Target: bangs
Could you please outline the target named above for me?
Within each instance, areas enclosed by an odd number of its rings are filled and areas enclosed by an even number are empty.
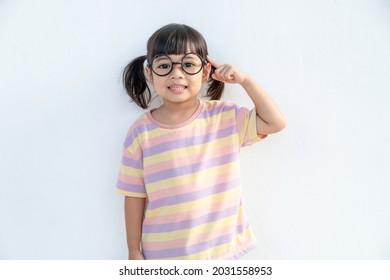
[[[202,58],[206,59],[207,51],[207,46],[205,41],[202,35],[197,31],[185,25],[174,24],[170,24],[156,31],[149,40],[147,46],[148,52],[147,57],[150,62],[154,56],[162,54],[172,55],[173,54],[184,54],[189,52],[193,52],[199,54]]]

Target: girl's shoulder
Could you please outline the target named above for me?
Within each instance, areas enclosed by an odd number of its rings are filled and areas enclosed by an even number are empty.
[[[128,130],[127,136],[131,135],[138,134],[143,131],[148,129],[147,128],[147,127],[150,123],[150,122],[147,117],[147,113],[144,113],[138,117],[133,123]]]
[[[214,112],[214,113],[218,112],[237,111],[244,107],[232,101],[224,100],[205,100],[204,103],[204,110],[207,112]]]

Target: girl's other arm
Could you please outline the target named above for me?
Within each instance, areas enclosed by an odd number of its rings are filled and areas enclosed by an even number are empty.
[[[257,115],[257,122],[256,120],[257,130],[258,134],[266,134],[264,135],[275,133],[281,131],[285,126],[285,119],[280,111],[277,106],[267,94],[251,77],[247,75],[245,79],[241,84],[253,102],[255,106]]]
[[[145,206],[145,198],[130,197],[126,196],[124,204],[125,210],[125,218],[127,239],[128,249],[129,254],[128,257],[129,260],[144,260],[144,257],[141,251],[140,242],[141,242],[142,226],[143,219]]]
[[[266,135],[278,132],[285,127],[285,119],[277,106],[263,89],[249,76],[231,65],[227,64],[222,65],[208,56],[208,60],[216,69],[212,76],[213,78],[226,83],[237,83],[242,86],[255,105],[257,116],[257,133]]]

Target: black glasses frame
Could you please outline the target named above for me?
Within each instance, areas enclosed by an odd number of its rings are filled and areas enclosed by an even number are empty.
[[[165,76],[169,75],[173,70],[174,69],[174,65],[177,64],[181,65],[182,69],[186,74],[191,75],[195,75],[199,73],[206,64],[207,66],[207,61],[203,59],[200,55],[196,53],[195,53],[192,52],[184,54],[184,55],[181,60],[181,62],[175,62],[166,54],[161,54],[154,56],[150,64],[149,62],[147,65],[152,71],[155,74],[162,77]],[[172,66],[168,73],[162,75],[155,72],[152,66],[155,59],[162,56],[164,56],[168,57],[172,64]],[[183,66],[183,61],[186,56],[190,55],[190,54],[198,56],[200,58],[202,65],[199,70],[195,73],[188,73]]]

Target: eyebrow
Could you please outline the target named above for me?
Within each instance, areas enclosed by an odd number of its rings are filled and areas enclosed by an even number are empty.
[[[158,62],[158,61],[162,60],[166,60],[171,59],[165,55],[161,55],[163,56],[159,56],[154,59],[154,61]]]
[[[154,58],[154,61],[157,62],[163,60],[171,59],[169,60],[173,61],[175,60],[169,55],[163,54],[162,54]],[[181,60],[186,56],[190,57],[188,58],[193,58],[197,55],[196,54],[191,52],[189,53],[183,54],[178,60],[180,61]],[[188,56],[189,55],[191,56]]]

